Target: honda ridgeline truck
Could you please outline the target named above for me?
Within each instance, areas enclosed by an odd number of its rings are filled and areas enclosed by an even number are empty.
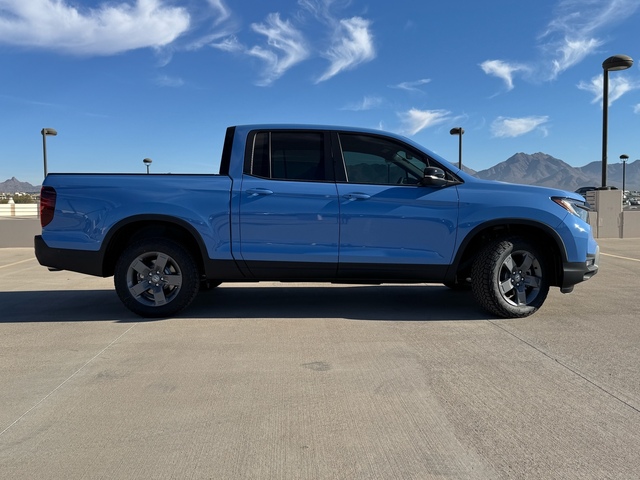
[[[576,284],[592,277],[598,270],[599,250],[587,221],[589,206],[580,195],[562,190],[478,180],[432,152],[403,137],[374,130],[325,126],[277,125],[230,126],[226,132],[219,174],[48,174],[41,191],[41,235],[35,236],[36,257],[43,266],[103,277],[114,276],[115,290],[126,308],[143,317],[169,317],[188,306],[202,287],[208,288],[227,282],[284,281],[376,284],[389,283],[441,283],[453,289],[470,289],[477,302],[492,315],[503,317],[526,317],[541,307],[551,286],[570,293]]]

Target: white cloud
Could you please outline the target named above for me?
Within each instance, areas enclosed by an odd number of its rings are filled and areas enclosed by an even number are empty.
[[[421,110],[413,108],[408,111],[397,114],[400,116],[402,124],[402,133],[406,135],[414,135],[422,130],[444,122],[450,120],[451,112],[444,110]]]
[[[343,71],[351,69],[376,57],[369,20],[358,17],[339,20],[330,12],[336,0],[298,0],[299,10],[291,16],[291,20],[282,20],[279,12],[269,14],[263,22],[251,24],[251,30],[266,37],[266,45],[260,43],[249,46],[238,39],[239,31],[232,20],[233,14],[221,0],[207,0],[210,6],[219,16],[214,26],[216,31],[191,42],[187,49],[194,50],[207,46],[231,53],[239,53],[257,58],[264,63],[264,69],[256,85],[267,86],[273,83],[295,65],[309,58],[313,51],[327,52],[321,55],[330,60],[330,67],[315,81],[318,83],[329,79]],[[329,31],[330,45],[311,45],[298,25],[309,26],[308,14],[312,15],[313,19],[323,25]]]
[[[364,111],[373,109],[378,107],[382,105],[384,101],[381,97],[371,96],[365,96],[361,102],[349,104],[341,109],[343,110],[354,111]]]
[[[492,136],[500,138],[517,137],[528,133],[539,128],[546,137],[547,131],[543,125],[548,122],[549,118],[548,116],[535,116],[516,118],[502,117],[502,116],[493,121],[491,126]]]
[[[499,60],[488,60],[479,65],[486,74],[495,76],[501,79],[505,82],[508,91],[514,89],[513,80],[513,73],[520,71],[527,71],[528,67],[521,64],[512,64]]]
[[[140,48],[167,46],[189,29],[190,17],[185,8],[165,6],[161,0],[137,0],[126,3],[106,2],[95,8],[77,8],[66,0],[3,0],[0,12],[0,43],[32,48],[36,48],[81,55],[111,55]]]
[[[632,81],[628,77],[624,76],[618,75],[619,78],[609,78],[609,93],[608,95],[609,105],[620,98],[625,94],[629,92],[640,88],[640,83]]]
[[[290,68],[307,59],[310,55],[308,44],[303,34],[289,20],[282,20],[279,13],[271,13],[266,18],[264,22],[251,24],[251,29],[266,38],[266,45],[256,45],[248,47],[240,42],[236,35],[224,33],[220,34],[212,34],[200,40],[197,44],[192,43],[191,49],[198,49],[205,45],[231,53],[239,53],[260,59],[264,64],[260,79],[255,83],[260,86],[268,86],[285,74]]]
[[[418,87],[426,84],[431,82],[431,79],[419,79],[421,80],[402,82],[400,84],[388,86],[391,88],[394,88],[409,91],[418,92],[422,91]]]
[[[203,22],[213,15],[214,21],[207,27],[208,33],[200,35],[198,38],[191,40],[183,49],[190,51],[198,50],[206,46],[210,46],[218,48],[222,43],[223,50],[230,51],[224,47],[226,41],[221,39],[228,37],[233,38],[239,29],[237,22],[233,18],[233,13],[222,0],[206,0],[209,6],[208,10],[204,9],[201,11],[194,11],[193,16]]]
[[[560,73],[577,64],[589,55],[595,53],[605,42],[597,37],[598,33],[624,20],[633,15],[640,5],[637,0],[561,0],[555,9],[553,18],[546,30],[539,38],[546,43],[541,43],[541,47],[550,61],[551,66],[550,71],[545,73],[549,80],[555,79]]]
[[[636,104],[633,108],[634,113],[636,114],[640,114],[640,104]]]
[[[586,57],[592,53],[604,43],[596,39],[583,39],[571,40],[565,38],[562,44],[557,47],[560,57],[551,61],[552,66],[551,75],[552,79],[556,78],[559,74],[582,61]]]
[[[255,46],[245,52],[262,60],[266,63],[262,78],[257,85],[266,86],[279,78],[289,69],[309,56],[309,52],[304,38],[301,32],[292,26],[290,22],[281,20],[278,12],[268,15],[265,23],[255,23],[250,26],[254,31],[267,37],[267,43],[270,48]]]
[[[611,105],[623,95],[633,90],[640,89],[640,82],[635,82],[633,81],[623,74],[618,73],[614,75],[610,75],[609,80],[608,105]],[[591,103],[598,103],[602,104],[603,98],[603,82],[604,80],[603,75],[599,75],[592,78],[590,82],[581,81],[578,85],[579,89],[586,91],[592,94],[593,96]]]
[[[219,14],[215,22],[215,25],[219,24],[227,20],[231,16],[231,12],[228,8],[223,2],[222,0],[208,0],[209,5]]]
[[[245,47],[240,43],[235,35],[231,35],[223,39],[223,40],[212,43],[210,43],[210,46],[217,49],[228,52],[241,52],[245,50]]]
[[[320,20],[325,21],[329,23],[333,23],[334,21],[333,17],[330,12],[331,4],[334,3],[334,0],[298,0],[298,4],[304,9],[308,11],[315,17]]]
[[[373,38],[370,28],[370,22],[360,17],[353,17],[353,18],[341,20],[335,34],[335,40],[324,56],[330,60],[331,64],[327,70],[317,81],[317,83],[327,80],[345,70],[351,69],[360,64],[372,60],[376,55],[373,43]]]
[[[337,6],[343,7],[349,4],[332,0],[298,0],[299,10],[293,14],[291,21],[282,19],[280,13],[271,13],[263,21],[251,24],[251,30],[264,38],[264,42],[242,42],[237,37],[241,29],[227,0],[96,0],[89,2],[74,0],[0,0],[0,44],[86,56],[100,56],[113,55],[141,48],[153,48],[161,66],[167,65],[178,51],[196,51],[208,46],[227,52],[252,56],[264,63],[258,85],[270,85],[292,67],[310,57],[312,51],[323,52],[331,64],[316,82],[325,81],[342,72],[376,58],[370,21],[359,17],[338,19],[330,11]],[[312,14],[315,21],[324,25],[328,45],[315,45],[311,47],[299,25],[308,23],[309,18],[304,18],[303,12]]]
[[[600,36],[616,24],[626,20],[638,10],[640,4],[639,0],[559,0],[553,12],[553,17],[542,34],[536,40],[541,56],[535,60],[513,64],[500,60],[490,60],[480,64],[485,73],[501,78],[509,90],[514,88],[513,79],[514,73],[520,71],[531,81],[553,81],[566,70],[578,64],[591,55],[597,53],[606,42]]]
[[[550,22],[547,29],[540,37],[552,35],[557,32],[564,36],[577,36],[584,38],[606,26],[618,23],[634,13],[639,7],[637,0],[560,0],[554,10],[555,16]]]
[[[155,82],[158,86],[165,87],[180,87],[184,85],[184,80],[178,77],[171,77],[167,75],[160,75],[156,77]]]
[[[46,107],[57,108],[67,108],[67,105],[56,104],[47,102],[43,102],[38,100],[29,99],[18,97],[8,95],[0,94],[0,99],[5,100],[12,102],[22,103],[28,105],[33,105]]]

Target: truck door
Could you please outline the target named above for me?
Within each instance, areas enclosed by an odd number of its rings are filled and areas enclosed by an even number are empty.
[[[365,277],[371,275],[384,277],[385,273],[391,278],[416,278],[441,276],[451,262],[456,241],[458,213],[458,193],[455,184],[445,187],[432,187],[420,185],[426,167],[435,166],[433,159],[396,140],[375,135],[339,133],[338,142],[344,162],[346,182],[337,183],[341,212],[341,225],[339,267],[339,277]]]
[[[239,212],[240,250],[241,256],[250,272],[257,278],[280,280],[293,279],[334,278],[337,271],[339,231],[338,215],[339,209],[337,190],[333,178],[333,169],[330,161],[329,136],[321,131],[299,131],[266,131],[250,134],[240,195]]]

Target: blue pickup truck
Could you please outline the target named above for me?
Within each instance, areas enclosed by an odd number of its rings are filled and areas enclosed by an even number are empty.
[[[496,317],[526,317],[542,306],[552,285],[566,293],[598,271],[599,250],[587,221],[589,206],[580,195],[560,190],[479,180],[406,138],[381,131],[329,126],[285,125],[246,125],[227,128],[219,174],[202,175],[158,174],[49,174],[41,191],[42,234],[35,237],[35,250],[39,263],[53,270],[69,270],[102,277],[114,276],[115,290],[126,308],[144,317],[170,317],[189,305],[201,288],[211,288],[223,282],[285,281],[377,284],[388,283],[441,283],[453,289],[470,289],[479,305]]]

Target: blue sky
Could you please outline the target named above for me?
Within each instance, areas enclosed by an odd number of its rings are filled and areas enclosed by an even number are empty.
[[[143,157],[152,158],[152,172],[195,173],[217,172],[225,127],[236,124],[277,122],[348,125],[383,129],[405,135],[457,163],[458,141],[448,133],[452,127],[464,127],[463,163],[476,170],[488,168],[519,152],[549,154],[578,167],[601,159],[602,117],[602,62],[611,55],[625,54],[637,61],[630,70],[610,73],[609,163],[617,162],[623,152],[633,161],[640,157],[640,0],[540,0],[535,2],[458,0],[454,2],[358,0],[251,0],[0,0],[0,182],[12,176],[39,185],[43,176],[41,128],[56,128],[59,136],[47,138],[48,172],[144,172]]]

